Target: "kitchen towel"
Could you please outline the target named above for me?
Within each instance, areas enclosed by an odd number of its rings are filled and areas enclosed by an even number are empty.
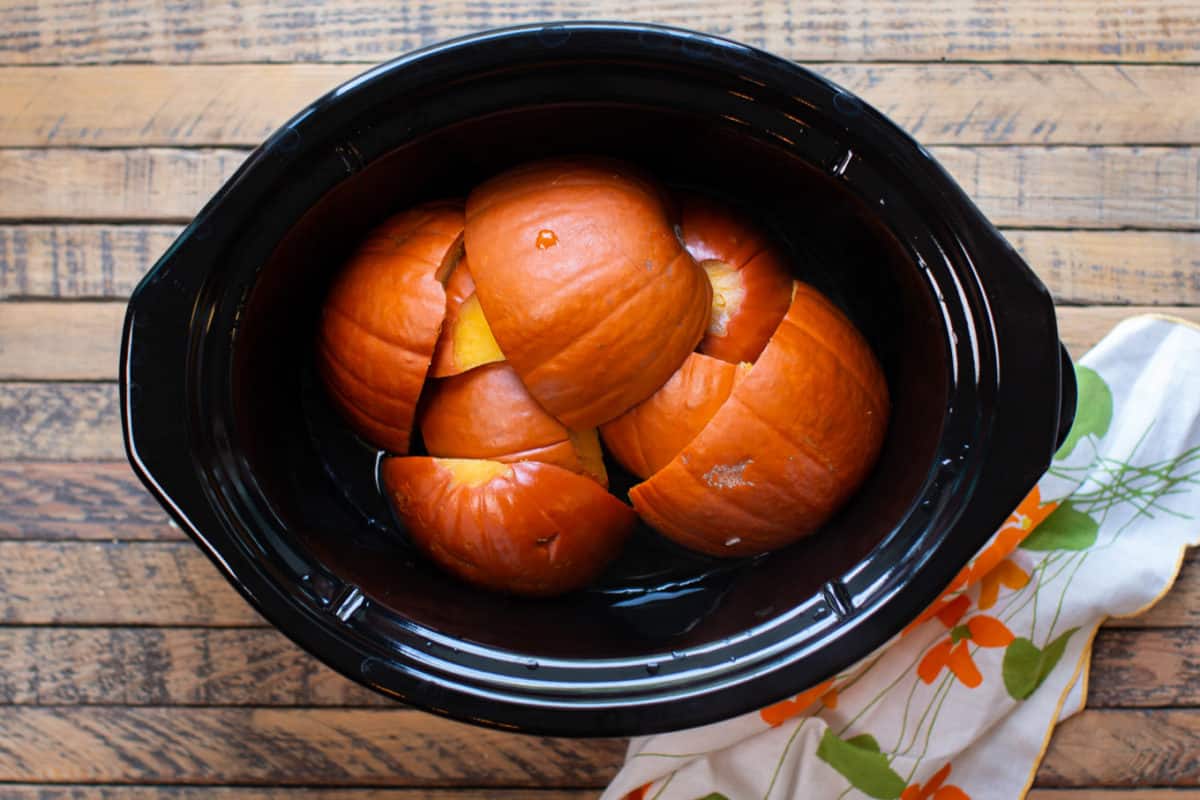
[[[1186,547],[1200,544],[1200,328],[1164,317],[1140,316],[1121,323],[1075,366],[1079,395],[1075,423],[1047,473],[980,552],[930,608],[885,647],[856,666],[790,698],[740,717],[694,729],[638,738],[631,741],[625,765],[603,795],[603,800],[847,800],[863,797],[906,800],[1012,800],[1028,791],[1056,724],[1083,708],[1093,638],[1106,617],[1139,615],[1166,594],[1177,576]]]

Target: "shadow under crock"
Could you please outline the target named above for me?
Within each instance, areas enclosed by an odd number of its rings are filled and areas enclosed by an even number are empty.
[[[951,578],[1047,466],[1060,429],[1060,356],[1052,308],[1041,285],[926,154],[861,101],[788,63],[721,40],[642,26],[577,25],[506,31],[432,49],[371,72],[320,101],[275,135],[190,227],[154,273],[184,272],[195,287],[181,409],[193,471],[222,531],[200,530],[188,508],[174,508],[238,584],[280,628],[347,674],[428,708],[489,724],[567,734],[639,733],[707,722],[775,700],[846,666],[899,630]],[[477,591],[442,573],[411,548],[377,487],[378,452],[350,433],[323,396],[311,359],[320,303],[334,273],[364,233],[390,214],[424,200],[465,195],[472,185],[526,159],[596,152],[632,160],[671,184],[727,197],[761,219],[792,255],[797,275],[833,297],[865,334],[885,368],[893,403],[892,420],[879,464],[852,502],[814,537],[751,562],[720,561],[684,552],[644,527],[595,587],[556,600],[523,600]],[[634,481],[611,463],[614,488],[626,490]],[[132,356],[138,333],[125,333]]]

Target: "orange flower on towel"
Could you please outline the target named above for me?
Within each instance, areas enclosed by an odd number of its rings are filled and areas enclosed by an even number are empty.
[[[965,687],[974,688],[982,684],[982,676],[969,651],[969,642],[987,648],[1006,648],[1016,637],[1000,619],[987,615],[977,615],[952,628],[948,638],[932,647],[921,660],[917,669],[919,678],[926,684],[932,684],[944,669],[948,669]]]
[[[652,782],[649,782],[629,792],[621,800],[645,800],[648,792],[652,785]]]
[[[978,602],[979,609],[986,610],[994,606],[998,598],[1000,585],[1003,585],[1012,590],[1018,590],[1027,585],[1031,576],[1010,559],[1005,559],[989,572],[983,576],[980,583],[981,587]]]
[[[837,699],[836,690],[832,690],[833,678],[796,695],[793,699],[780,701],[763,708],[759,713],[764,722],[774,727],[804,712],[818,700],[831,695],[832,703],[826,702],[831,708],[836,707]]]
[[[946,786],[942,785],[951,772],[951,764],[948,763],[940,770],[923,786],[919,784],[913,784],[904,789],[899,800],[970,800],[970,796],[956,786]]]

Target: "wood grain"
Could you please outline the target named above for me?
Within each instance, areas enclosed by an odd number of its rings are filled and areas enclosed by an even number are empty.
[[[1200,96],[1200,67],[1096,64],[892,64],[819,64],[815,70],[865,99],[926,144],[1200,144],[1200,118],[1192,105],[1178,98]],[[82,67],[11,67],[0,82],[0,147],[78,146],[256,146],[278,127],[326,92],[363,71],[363,65],[303,64],[260,65],[130,65]],[[136,91],[113,94],[113,86],[136,86]]]
[[[16,304],[0,304],[0,379],[31,381],[85,381],[114,379],[117,370],[120,335],[125,309],[123,303],[81,303],[29,302]],[[1058,311],[1061,338],[1073,355],[1080,356],[1123,319],[1143,313],[1163,314],[1200,323],[1200,307],[1176,306],[1149,307],[1141,306],[1059,306]],[[4,388],[0,385],[0,419],[4,418]],[[3,449],[3,438],[0,434],[0,459],[8,457]]]
[[[0,298],[126,298],[144,275],[165,251],[181,230],[178,226],[166,225],[0,225]]]
[[[25,379],[36,375],[45,380],[116,379],[118,372],[118,357],[125,310],[125,303],[11,303],[0,305],[0,380]],[[54,357],[46,359],[47,349],[53,349]]]
[[[290,784],[352,786],[597,787],[614,773],[624,753],[625,742],[614,739],[571,740],[521,736],[473,727],[412,710],[123,708],[45,708],[0,706],[0,781]]]
[[[1014,227],[1200,229],[1200,147],[980,147],[938,146],[930,149],[995,224]],[[37,149],[0,149],[0,220],[188,221],[244,159],[244,151],[225,149],[141,149],[135,150]]]
[[[0,781],[206,783],[427,786],[532,786],[579,787],[601,785],[614,773],[623,755],[624,743],[619,740],[579,740],[524,737],[474,728],[409,710],[145,708],[103,707],[54,708],[11,706],[0,708]],[[1059,727],[1037,777],[1041,786],[1200,785],[1200,712],[1193,710],[1086,710]]]
[[[1007,230],[1005,234],[1051,291],[1057,302],[1080,304],[1200,305],[1200,234],[1192,233],[1130,231],[1041,231]]]
[[[1151,231],[1026,230],[1010,229],[1004,233],[1035,270],[1059,302],[1082,304],[1200,305],[1200,233]],[[0,298],[26,299],[125,298],[179,233],[180,227],[169,225],[52,224],[48,225],[0,225]]]
[[[0,541],[0,623],[26,625],[62,624],[91,625],[183,625],[228,626],[261,625],[265,624],[192,542],[97,543]]]
[[[20,784],[7,784],[3,787],[5,800],[595,800],[597,793],[594,789],[570,790],[531,788],[513,790],[460,788],[450,789],[385,789],[369,788],[329,789],[298,787],[252,787],[124,786]],[[1165,800],[1148,796],[1113,797],[1109,800]],[[1191,795],[1183,794],[1173,800],[1195,800]],[[1096,800],[1081,794],[1073,800]]]
[[[1200,786],[1200,710],[1146,710],[1142,711],[1086,710],[1057,727],[1037,777],[1037,783],[1043,786]]]
[[[1092,708],[1115,707],[1133,707],[1200,706],[1200,628],[1179,628],[1164,630],[1132,630],[1104,629],[1095,639],[1086,706]],[[1200,565],[1193,563],[1190,568],[1194,570]]]
[[[189,220],[242,162],[248,153],[235,150],[104,150],[0,149],[0,218],[17,219],[123,220],[134,219],[183,222]]]
[[[76,384],[0,383],[0,460],[124,460],[117,386],[113,384]]]
[[[126,464],[120,462],[0,463],[0,495],[5,499],[0,505],[0,539],[35,540],[167,541],[185,539],[184,534],[174,525]]]
[[[0,628],[0,705],[312,706],[396,706],[394,702],[335,673],[272,629],[197,629],[57,628]]]
[[[928,5],[917,0],[880,4],[864,0],[819,0],[799,6],[782,0],[765,0],[741,7],[734,14],[722,0],[666,4],[652,0],[615,1],[547,0],[537,3],[496,2],[474,3],[458,0],[435,4],[331,1],[317,5],[249,0],[228,4],[210,0],[189,4],[185,10],[147,0],[105,0],[81,6],[68,0],[39,0],[0,8],[0,64],[113,62],[378,61],[439,40],[493,27],[548,20],[619,19],[679,25],[722,35],[799,60],[1038,60],[1186,62],[1200,60],[1200,14],[1192,3],[1176,0],[1097,6],[1065,0],[1015,0],[1002,4],[965,4],[942,0]]]
[[[0,705],[76,706],[85,705],[166,706],[385,707],[395,703],[329,670],[273,629],[0,627]],[[1200,707],[1200,629],[1182,628],[1159,630],[1102,630],[1095,643],[1087,704],[1088,708]]]

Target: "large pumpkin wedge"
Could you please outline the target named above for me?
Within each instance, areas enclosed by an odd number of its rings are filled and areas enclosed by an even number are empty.
[[[539,403],[571,429],[590,428],[614,418],[651,395],[672,375],[699,341],[708,323],[712,290],[704,273],[678,241],[667,212],[662,189],[638,171],[620,162],[598,159],[559,159],[533,163],[511,170],[477,187],[468,197],[465,240],[479,301],[501,351]]]
[[[812,533],[847,500],[869,472],[881,447],[890,411],[885,378],[869,347],[850,321],[817,290],[798,283],[789,310],[756,363],[705,427],[669,464],[630,491],[630,498],[642,518],[666,536],[687,547],[716,556],[748,556],[776,549]]]
[[[537,461],[559,465],[572,471],[591,476],[603,485],[608,485],[596,433],[575,435],[538,405],[509,365],[502,362],[487,365],[432,383],[424,402],[419,423],[425,448],[432,457],[490,459],[503,462]]]
[[[745,375],[749,364],[737,365],[698,353],[692,353],[666,384],[649,398],[616,419],[601,426],[601,435],[610,452],[625,468],[638,477],[645,479],[666,465],[701,431],[729,396],[736,382]]]
[[[386,459],[381,471],[387,495],[417,546],[444,569],[479,587],[515,594],[549,596],[576,589],[592,581],[616,555],[635,525],[635,512],[591,480],[554,465],[532,462],[507,464],[497,461],[411,457]]]
[[[791,300],[793,279],[782,254],[765,232],[741,214],[710,199],[687,194],[680,200],[680,227],[685,246],[706,272],[713,286],[713,308],[708,328],[698,348],[700,352],[730,362],[753,362],[760,354],[787,311]]]
[[[428,203],[392,217],[370,232],[338,274],[324,303],[318,335],[317,362],[328,393],[352,428],[370,443],[400,455],[408,451],[415,410],[446,311],[446,297],[441,279],[461,254],[460,239],[464,221],[461,202]]]

